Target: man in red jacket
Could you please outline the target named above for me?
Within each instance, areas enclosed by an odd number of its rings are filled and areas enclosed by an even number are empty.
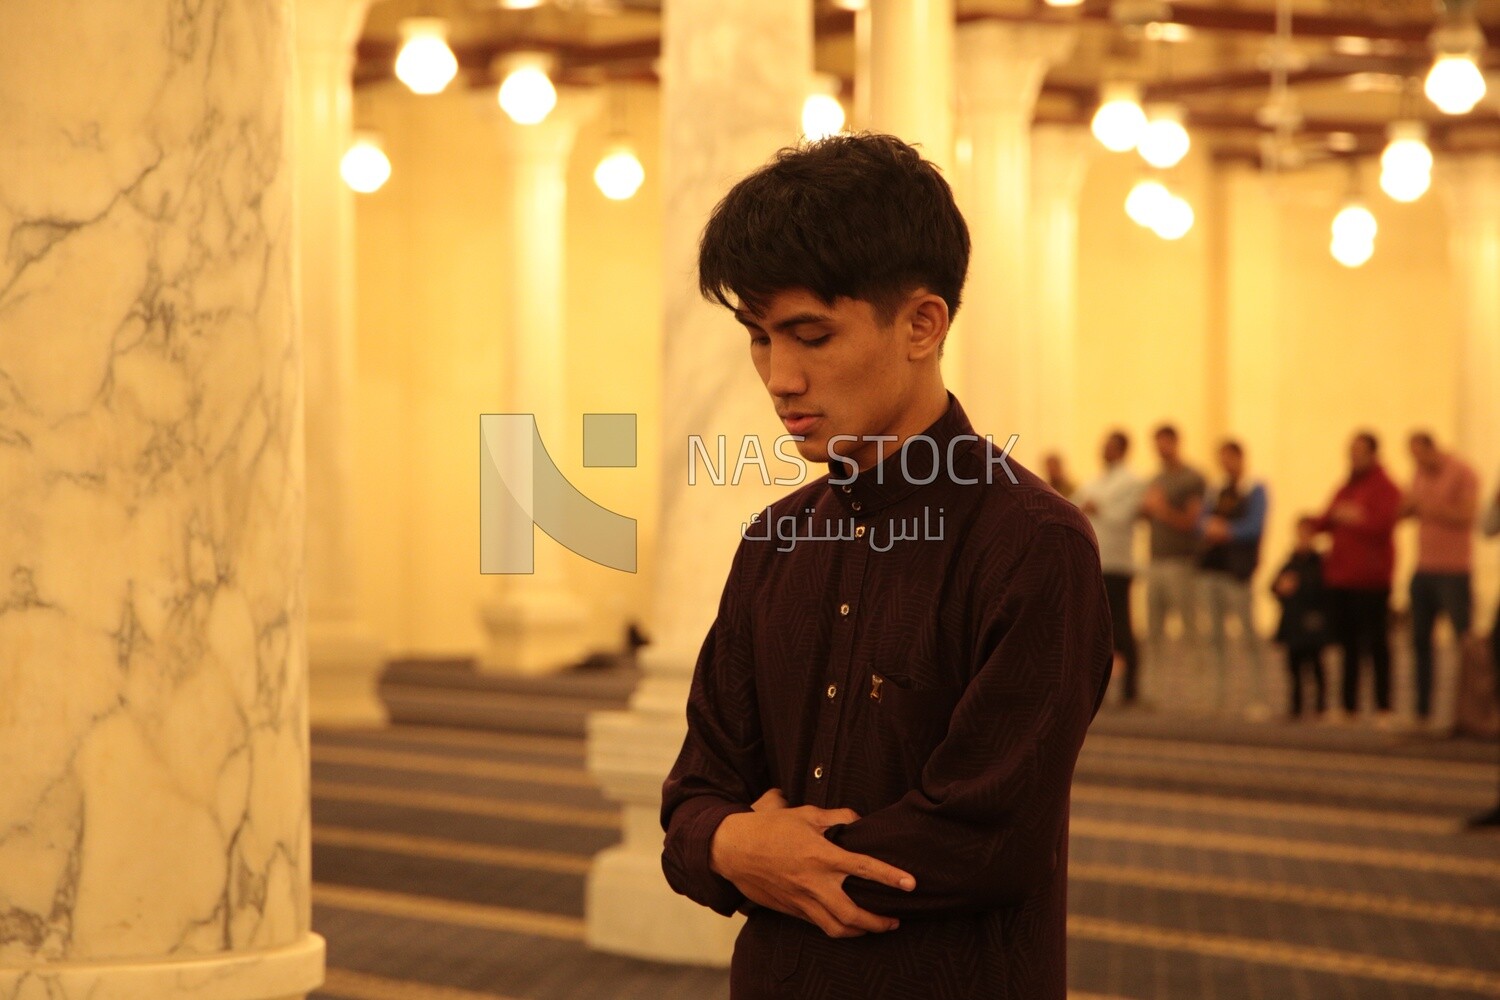
[[[1377,437],[1363,430],[1350,441],[1350,477],[1336,492],[1325,514],[1317,519],[1318,531],[1330,533],[1333,542],[1324,566],[1329,613],[1335,640],[1343,649],[1342,700],[1346,713],[1354,714],[1357,707],[1361,653],[1368,651],[1373,662],[1375,700],[1380,724],[1389,724],[1391,707],[1388,608],[1394,568],[1394,531],[1401,514],[1402,493],[1379,462]]]

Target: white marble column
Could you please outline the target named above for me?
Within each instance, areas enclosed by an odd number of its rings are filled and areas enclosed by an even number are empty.
[[[1034,427],[1029,454],[1054,450],[1066,453],[1076,442],[1075,431],[1077,368],[1076,340],[1079,198],[1090,161],[1098,145],[1086,127],[1048,124],[1036,126],[1031,133],[1031,281],[1033,330],[1039,344],[1035,376],[1037,407],[1030,418]]]
[[[495,331],[504,341],[501,401],[505,412],[534,414],[542,439],[560,442],[578,433],[578,420],[570,415],[566,397],[566,333],[565,292],[567,169],[579,126],[599,111],[598,95],[564,88],[553,111],[540,124],[520,126],[496,109],[510,192],[508,274],[509,290]],[[577,558],[552,539],[540,536],[535,543],[533,574],[496,576],[494,594],[480,610],[488,641],[479,661],[484,671],[533,675],[556,671],[583,661],[588,652],[587,612],[568,582],[564,559]]]
[[[388,718],[376,691],[384,649],[359,616],[353,482],[355,451],[353,380],[355,372],[353,193],[340,178],[340,160],[352,139],[352,72],[355,45],[370,0],[301,0],[295,10],[296,168],[297,269],[303,333],[307,406],[307,527],[309,710],[313,725],[381,724]]]
[[[956,352],[965,407],[979,432],[1003,442],[1012,434],[1020,434],[1019,454],[1033,460],[1038,429],[1032,421],[1041,397],[1035,378],[1041,358],[1037,334],[1030,321],[1029,219],[1031,158],[1030,136],[1035,103],[1048,66],[1068,54],[1076,35],[1067,27],[983,21],[964,25],[957,32],[957,70],[961,131],[971,152],[963,209],[971,231],[972,253],[965,299],[948,352]]]
[[[304,480],[302,365],[293,282],[289,4],[282,2],[116,0],[70,5],[64,17],[50,0],[13,0],[0,9],[0,267],[0,699],[0,996],[29,1000],[278,1000],[303,996],[322,982],[323,942],[309,930],[309,811],[303,570]]]
[[[953,163],[954,122],[954,0],[870,0],[867,16],[868,38],[867,79],[856,79],[856,95],[868,92],[869,129],[897,136],[908,143],[919,144],[924,157],[946,169]]]
[[[1456,409],[1457,451],[1474,466],[1480,478],[1482,502],[1493,496],[1500,467],[1500,281],[1500,154],[1443,157],[1439,162],[1438,187],[1445,202],[1449,228],[1450,267],[1453,274],[1459,341]],[[1482,557],[1475,560],[1477,622],[1483,622],[1495,599],[1497,588],[1495,559]]]
[[[589,768],[610,797],[624,805],[624,843],[597,856],[589,876],[586,906],[589,944],[597,949],[679,963],[726,965],[739,925],[672,893],[661,871],[660,790],[685,734],[685,703],[695,657],[712,621],[742,522],[788,488],[761,484],[715,487],[700,469],[698,486],[688,486],[689,435],[726,435],[731,461],[746,435],[759,435],[769,456],[771,442],[783,431],[749,361],[745,335],[724,310],[701,300],[696,283],[697,240],[713,206],[735,181],[796,139],[812,61],[811,0],[722,0],[714,4],[668,3],[663,17],[662,92],[665,309],[661,526],[653,562],[656,584],[643,681],[628,712],[598,713],[590,719]]]

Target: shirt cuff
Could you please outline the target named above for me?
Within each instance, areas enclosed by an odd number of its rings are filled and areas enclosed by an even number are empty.
[[[713,871],[711,864],[711,849],[714,836],[721,822],[730,815],[752,811],[751,806],[708,796],[702,796],[680,804],[674,816],[674,832],[684,864],[696,890],[692,895],[699,902],[724,916],[732,916],[747,899],[732,882]]]

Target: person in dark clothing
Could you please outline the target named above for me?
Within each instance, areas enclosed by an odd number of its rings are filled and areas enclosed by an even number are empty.
[[[1282,615],[1274,640],[1285,647],[1290,681],[1289,715],[1294,719],[1302,716],[1304,681],[1311,680],[1314,685],[1316,714],[1321,717],[1326,709],[1325,683],[1321,663],[1322,652],[1328,641],[1326,598],[1323,583],[1322,557],[1314,546],[1317,533],[1317,518],[1305,516],[1298,520],[1296,547],[1275,578],[1272,591],[1282,605]]]
[[[1372,662],[1377,725],[1390,726],[1392,718],[1388,608],[1394,570],[1394,531],[1400,516],[1402,495],[1379,461],[1378,439],[1370,432],[1357,432],[1350,445],[1350,476],[1336,492],[1326,512],[1317,519],[1318,531],[1330,533],[1332,542],[1323,566],[1332,633],[1343,652],[1341,699],[1344,711],[1351,716],[1357,711],[1361,655],[1368,651]]]
[[[732,1000],[778,997],[1065,1000],[1066,992],[1066,889],[1069,793],[1077,753],[1105,691],[1111,655],[1111,625],[1095,539],[1084,514],[974,431],[958,402],[943,386],[938,357],[966,275],[968,232],[945,181],[913,148],[889,136],[860,134],[789,148],[735,186],[715,210],[700,241],[699,286],[730,309],[749,334],[750,358],[803,457],[829,469],[745,525],[716,616],[693,670],[684,743],[662,789],[663,871],[674,890],[724,915],[746,912],[729,973]]]

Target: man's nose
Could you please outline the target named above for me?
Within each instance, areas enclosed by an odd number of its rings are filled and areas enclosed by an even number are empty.
[[[769,351],[767,363],[766,388],[771,395],[777,397],[789,397],[801,395],[808,388],[805,370],[794,348],[782,347],[778,348],[773,344]]]

